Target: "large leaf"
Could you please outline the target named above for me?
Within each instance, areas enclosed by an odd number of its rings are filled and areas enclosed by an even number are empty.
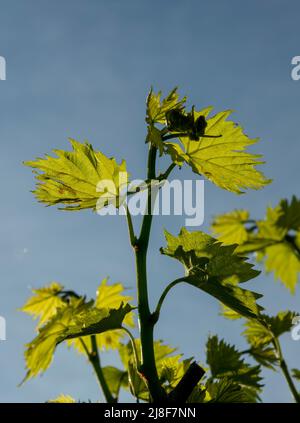
[[[213,108],[209,107],[198,112],[194,112],[195,119],[204,116],[207,121],[207,126],[205,132],[205,136],[210,136],[223,135],[218,138],[200,137],[199,141],[192,140],[188,137],[181,137],[179,145],[173,142],[166,142],[167,151],[176,157],[176,163],[180,160],[185,162],[190,165],[195,173],[203,175],[221,188],[237,193],[241,193],[245,189],[250,188],[255,189],[259,189],[269,183],[262,173],[257,170],[256,166],[265,162],[258,159],[262,156],[249,153],[244,151],[247,147],[257,142],[257,139],[249,139],[243,132],[242,128],[231,121],[226,120],[232,111],[227,111],[221,112],[209,118],[207,117]]]
[[[87,143],[81,143],[71,139],[70,142],[74,150],[70,152],[59,150],[53,150],[57,157],[52,157],[48,155],[44,158],[40,158],[35,161],[29,161],[24,164],[36,170],[37,187],[34,193],[39,201],[44,203],[49,206],[59,204],[64,205],[63,210],[77,210],[90,208],[97,211],[106,205],[111,204],[118,207],[121,201],[121,192],[127,184],[127,179],[126,164],[123,160],[119,166],[116,162],[114,158],[108,158],[100,152],[94,151],[91,145]]]
[[[28,299],[24,306],[19,310],[33,316],[35,319],[39,319],[38,326],[39,327],[48,321],[56,312],[58,308],[64,306],[64,302],[62,298],[58,295],[63,291],[64,287],[60,284],[56,282],[53,282],[49,285],[41,288],[35,289],[31,289],[34,295]]]
[[[248,263],[245,258],[235,253],[236,245],[225,246],[217,240],[202,232],[190,232],[183,228],[177,237],[165,232],[167,243],[167,247],[161,250],[163,254],[168,255],[182,262],[185,268],[186,276],[185,274],[184,281],[193,285],[213,296],[230,308],[242,315],[249,318],[257,318],[262,309],[255,301],[261,297],[260,294],[240,288],[238,283],[247,281],[258,275],[258,271],[254,270],[252,264]]]
[[[26,366],[28,370],[25,380],[37,375],[47,369],[51,363],[56,346],[63,341],[67,340],[105,332],[115,329],[121,329],[123,320],[127,313],[131,312],[132,308],[129,304],[122,305],[117,309],[98,309],[93,306],[93,301],[87,303],[82,299],[73,299],[68,305],[61,309],[39,330],[39,334],[32,342],[28,344],[25,353]]]

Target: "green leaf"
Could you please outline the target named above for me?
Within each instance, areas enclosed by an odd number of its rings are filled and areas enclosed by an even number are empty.
[[[76,403],[75,399],[68,395],[62,394],[56,398],[48,401],[48,403]]]
[[[155,123],[166,124],[166,113],[171,110],[176,109],[181,110],[186,100],[185,96],[181,101],[177,92],[177,88],[174,88],[168,95],[168,96],[161,101],[161,91],[155,94],[151,88],[147,98],[146,122],[151,125]]]
[[[119,207],[122,200],[121,193],[128,183],[127,178],[126,164],[124,160],[119,166],[113,158],[108,158],[100,152],[94,151],[91,145],[87,143],[82,143],[69,139],[74,151],[69,152],[61,150],[53,150],[57,157],[54,158],[48,155],[44,159],[40,158],[35,161],[29,161],[24,164],[36,170],[37,187],[34,193],[38,201],[42,202],[49,206],[59,204],[64,205],[63,210],[70,210],[70,211],[90,208],[94,210],[99,210],[103,207],[109,204]]]
[[[248,352],[259,364],[272,370],[275,370],[274,365],[278,365],[278,358],[276,352],[273,347],[269,347],[264,345],[259,345],[257,346],[253,346]]]
[[[207,121],[207,126],[205,132],[205,136],[210,136],[223,135],[218,138],[201,137],[199,141],[194,141],[187,137],[180,137],[180,145],[173,142],[164,143],[171,148],[176,149],[177,155],[191,167],[195,173],[203,175],[219,187],[240,194],[244,188],[260,189],[270,182],[264,175],[255,168],[256,166],[265,163],[258,159],[262,156],[249,153],[244,151],[248,146],[257,143],[257,139],[249,139],[243,132],[242,128],[231,121],[226,120],[232,111],[223,111],[209,118],[208,116],[212,108],[210,107],[194,113],[195,119],[204,116]]]
[[[127,313],[131,312],[132,308],[129,304],[122,305],[117,309],[98,309],[93,307],[93,301],[86,303],[82,297],[81,299],[73,299],[68,305],[61,309],[39,330],[39,334],[32,342],[28,344],[25,353],[26,366],[28,371],[24,381],[45,371],[51,363],[56,346],[63,341],[67,340],[105,332],[111,330],[121,328],[123,320]]]
[[[63,291],[64,287],[60,284],[56,282],[52,282],[52,283],[44,287],[37,289],[31,289],[34,295],[28,299],[24,306],[20,310],[34,317],[34,319],[39,319],[37,327],[38,328],[48,321],[56,312],[58,308],[64,306],[64,302],[62,298],[58,295]]]
[[[117,309],[100,309],[92,308],[85,310],[77,315],[70,324],[67,330],[62,333],[57,342],[59,343],[67,339],[80,338],[89,335],[94,335],[116,329],[121,329],[125,316],[134,309],[128,304],[124,305],[123,304]]]
[[[257,402],[253,397],[252,392],[244,388],[228,379],[224,378],[224,379],[213,381],[208,381],[206,387],[209,395],[211,399],[207,402],[214,403],[242,403]]]
[[[290,202],[286,199],[281,200],[280,205],[281,212],[277,222],[277,225],[286,229],[290,230],[294,230],[298,231],[300,228],[300,200],[295,196],[293,196],[291,201]]]
[[[241,353],[233,346],[226,343],[222,340],[219,341],[218,336],[213,336],[208,339],[206,347],[207,347],[207,362],[210,367],[212,378],[216,379],[226,378],[238,383],[242,386],[256,390],[258,392],[262,386],[259,382],[263,379],[260,376],[260,366],[251,366],[245,363]]]
[[[97,291],[97,294],[94,306],[98,309],[118,309],[122,303],[129,303],[134,298],[123,294],[125,287],[120,283],[108,284],[108,278],[102,279],[102,281]],[[119,348],[120,343],[124,336],[124,331],[120,330],[114,330],[112,331],[108,331],[95,335],[98,347],[102,350],[116,349]],[[85,355],[86,353],[79,339],[75,339],[70,342],[77,350],[77,351]],[[123,324],[133,327],[134,326],[133,313],[126,314]],[[90,336],[83,338],[83,340],[90,351],[92,349]]]
[[[279,312],[276,316],[269,316],[262,313],[260,322],[256,321],[247,321],[245,324],[246,329],[243,334],[251,345],[255,347],[258,347],[270,344],[273,341],[274,337],[279,337],[285,333],[289,333],[293,326],[293,319],[298,313],[287,310]]]
[[[296,368],[292,369],[292,375],[296,380],[300,381],[300,370],[298,369],[294,369]]]
[[[300,272],[300,260],[299,255],[290,244],[286,242],[282,242],[268,247],[265,251],[266,256],[265,261],[265,267],[267,272],[274,272],[275,278],[280,279],[283,283],[290,291],[291,293],[295,293],[296,285],[298,280],[298,276]]]
[[[106,366],[102,368],[102,369],[104,377],[111,393],[117,398],[119,394],[121,387],[126,387],[128,383],[128,377],[127,372],[125,372],[115,367],[111,366]]]
[[[225,246],[217,240],[202,232],[189,232],[183,227],[178,237],[176,237],[166,232],[167,248],[161,250],[163,254],[168,255],[182,262],[185,268],[186,276],[182,279],[186,282],[204,291],[213,296],[230,308],[242,315],[249,318],[258,318],[262,307],[256,304],[256,300],[262,297],[260,294],[240,288],[237,284],[251,279],[260,273],[253,269],[253,265],[247,262],[245,257],[242,257],[235,253],[236,245]]]
[[[268,206],[265,219],[251,222],[253,226],[246,228],[247,220],[245,211],[236,211],[222,215],[216,217],[212,225],[213,231],[219,235],[221,240],[227,243],[235,240],[239,245],[235,251],[241,254],[255,252],[257,261],[263,262],[267,272],[274,272],[274,276],[278,279],[294,294],[300,271],[300,232],[299,228],[300,216],[300,201],[294,196],[290,202],[283,200],[274,208]]]
[[[246,210],[234,210],[234,211],[217,216],[215,218],[212,224],[212,228],[213,232],[218,238],[218,239],[226,244],[242,244],[248,240],[248,233],[245,227],[245,223],[249,220],[249,212]]]
[[[156,365],[159,377],[162,383],[167,390],[168,391],[174,386],[179,379],[187,365],[190,359],[180,361],[181,357],[181,354],[174,354],[177,349],[164,344],[161,340],[159,340],[154,342],[154,350]],[[134,356],[131,342],[120,345],[119,350],[120,357],[125,369],[129,372],[130,389],[134,396],[142,400],[148,401],[149,397],[149,392],[143,376],[138,371],[134,363]],[[135,342],[138,355],[139,357],[141,354],[140,339],[136,339]]]
[[[57,344],[64,333],[68,331],[69,327],[75,316],[88,309],[92,306],[92,302],[86,304],[83,298],[77,300],[73,299],[68,306],[66,306],[58,310],[56,314],[43,326],[39,329],[39,333],[30,343],[26,345],[25,356],[26,367],[28,370],[23,382],[43,372],[48,368],[52,361],[54,352]]]

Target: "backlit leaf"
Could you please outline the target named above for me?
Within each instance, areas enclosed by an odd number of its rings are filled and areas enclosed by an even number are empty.
[[[119,166],[114,158],[109,158],[100,152],[93,150],[91,144],[78,142],[74,140],[69,139],[74,151],[53,150],[57,157],[52,157],[48,155],[44,158],[40,158],[35,161],[29,161],[24,164],[35,169],[37,184],[36,189],[34,193],[38,200],[49,206],[59,204],[63,205],[62,210],[77,210],[90,208],[94,210],[99,210],[106,205],[111,204],[118,207],[121,200],[121,192],[127,184],[127,179],[126,164],[123,160]]]
[[[221,112],[209,118],[208,116],[212,108],[207,108],[194,113],[195,119],[203,115],[207,121],[207,126],[205,132],[206,136],[223,135],[218,138],[201,137],[199,141],[194,141],[187,137],[181,137],[179,146],[181,159],[192,167],[193,171],[204,176],[218,186],[222,188],[236,193],[240,193],[245,189],[249,188],[254,189],[259,189],[271,182],[255,167],[265,162],[260,160],[261,155],[254,155],[244,151],[248,146],[257,143],[257,139],[249,139],[243,132],[242,128],[231,121],[226,120],[232,111],[227,111]],[[178,146],[173,146],[177,143],[169,142],[165,144],[176,149],[178,155]]]
[[[249,318],[257,318],[262,309],[256,302],[262,295],[240,288],[238,283],[247,281],[258,275],[258,271],[254,270],[252,264],[248,263],[245,258],[235,253],[236,245],[225,246],[217,240],[202,232],[188,232],[184,227],[177,238],[165,231],[167,247],[161,250],[162,253],[181,261],[185,268],[186,275],[183,280],[199,288],[213,296],[230,308],[242,315]]]

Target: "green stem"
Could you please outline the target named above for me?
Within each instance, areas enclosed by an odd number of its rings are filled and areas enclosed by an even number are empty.
[[[134,247],[135,251],[136,263],[137,287],[139,323],[140,327],[141,349],[141,362],[140,371],[146,379],[149,391],[151,395],[153,402],[161,402],[166,400],[167,396],[160,383],[155,361],[153,332],[154,324],[149,307],[147,279],[147,269],[146,265],[148,248],[152,221],[151,198],[151,189],[148,192],[148,213],[144,214],[140,235]],[[149,150],[148,161],[148,171],[147,180],[155,179],[156,167],[156,161],[157,149],[151,145]]]
[[[105,379],[101,365],[98,350],[97,343],[95,335],[92,335],[91,338],[92,351],[89,351],[84,341],[80,337],[80,341],[94,370],[98,380],[100,386],[102,390],[107,403],[115,403],[118,401],[112,395]]]
[[[274,336],[273,343],[278,355],[280,367],[289,387],[290,390],[294,398],[296,403],[300,403],[300,395],[297,390],[295,386],[292,378],[289,371],[288,367],[284,358],[279,340],[276,336],[275,338]]]
[[[159,300],[156,308],[154,314],[155,323],[158,321],[162,305],[167,295],[171,289],[175,286],[180,283],[185,282],[185,278],[182,278],[182,277],[175,280],[168,285],[167,286],[164,290]]]

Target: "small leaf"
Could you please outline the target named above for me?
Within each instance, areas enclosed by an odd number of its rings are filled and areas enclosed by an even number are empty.
[[[102,368],[102,369],[105,380],[108,385],[110,392],[118,398],[121,387],[126,387],[128,383],[128,377],[127,372],[125,372],[115,367],[111,366],[106,366]]]
[[[56,398],[48,401],[48,403],[74,403],[76,402],[75,399],[68,395],[61,394]]]
[[[226,244],[242,244],[248,240],[248,233],[245,227],[245,224],[249,218],[249,212],[245,210],[234,210],[234,211],[217,216],[215,218],[212,224],[212,228],[213,232],[218,238],[218,239]]]
[[[62,285],[56,282],[52,282],[51,284],[41,288],[31,290],[34,294],[25,304],[20,310],[30,315],[39,320],[37,328],[41,326],[49,320],[56,312],[58,308],[64,306],[64,301],[58,294],[62,292],[64,288]]]
[[[174,88],[168,95],[168,96],[161,101],[161,92],[159,92],[156,95],[151,88],[147,99],[146,123],[151,124],[157,123],[164,124],[166,123],[166,113],[171,110],[176,109],[181,109],[186,100],[185,96],[181,101],[177,92],[177,88]]]
[[[292,375],[296,380],[300,381],[300,370],[298,369],[294,369],[296,368],[292,369]]]

